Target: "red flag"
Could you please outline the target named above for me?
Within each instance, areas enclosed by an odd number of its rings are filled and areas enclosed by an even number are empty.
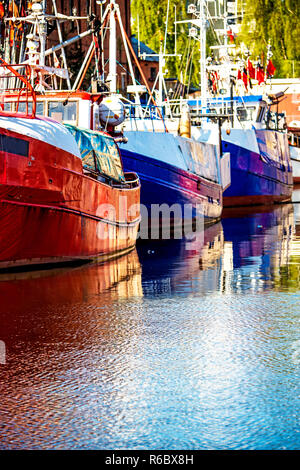
[[[99,49],[99,44],[97,36],[95,34],[94,38],[94,42],[96,50],[97,49]]]
[[[248,58],[248,62],[247,66],[249,74],[250,79],[255,79],[255,69],[251,61]]]
[[[214,70],[211,74],[212,89],[214,94],[216,94],[218,89],[217,83],[219,79],[218,73],[215,71]]]
[[[59,59],[58,59],[56,54],[54,50],[53,52],[53,56],[55,69],[56,68],[61,68],[60,65]]]
[[[3,18],[5,13],[4,8],[4,7],[3,3],[0,3],[0,18]]]
[[[234,43],[234,35],[231,29],[230,28],[227,32],[227,35],[231,43]]]
[[[247,71],[245,68],[243,72],[243,77],[242,77],[246,90],[248,90],[248,78]]]
[[[258,81],[258,84],[260,84],[264,82],[265,80],[263,67],[262,67],[259,65],[258,65],[256,73],[256,77]]]
[[[19,16],[19,12],[18,7],[15,2],[16,1],[12,0],[12,3],[9,4],[9,8],[8,10],[10,14],[10,16],[18,17]]]
[[[247,91],[248,87],[248,77],[246,71],[246,69],[243,69],[243,75],[239,69],[237,77],[238,80],[243,80],[244,85]]]
[[[25,15],[26,17],[26,12],[25,3],[27,2],[23,1],[22,2],[20,6],[20,16],[24,17]]]
[[[269,77],[273,76],[276,70],[276,69],[271,60],[272,59],[270,59],[267,66],[267,73]]]

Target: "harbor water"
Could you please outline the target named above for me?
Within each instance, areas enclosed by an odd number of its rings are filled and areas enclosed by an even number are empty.
[[[198,244],[190,245],[185,241],[144,242],[128,255],[105,264],[0,275],[0,449],[229,449],[300,449],[299,411],[300,329],[300,190],[295,190],[292,204],[227,213],[221,222],[206,229]]]

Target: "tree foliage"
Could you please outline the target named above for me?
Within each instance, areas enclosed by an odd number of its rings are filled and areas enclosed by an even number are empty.
[[[237,44],[243,42],[249,49],[253,57],[259,57],[266,65],[267,47],[268,43],[271,43],[273,55],[272,60],[276,68],[275,77],[300,77],[300,0],[240,0],[239,5],[246,4],[244,8],[245,13],[241,32],[237,38]],[[166,22],[168,0],[131,0],[131,9],[133,20],[132,32],[137,34],[139,22],[140,39],[157,52],[163,47]],[[181,58],[168,58],[166,67],[168,71],[167,76],[181,78],[186,86],[190,79],[194,86],[199,86],[199,43],[188,37],[189,25],[180,23],[177,27],[177,52],[181,54]],[[174,53],[175,45],[174,24],[176,7],[177,21],[188,19],[187,6],[190,2],[182,0],[170,0],[170,7],[168,25],[167,45],[166,49],[167,53]],[[210,28],[207,32],[207,51],[209,55],[209,46],[215,43],[215,37]]]
[[[132,32],[137,35],[139,29],[139,39],[156,52],[164,48],[164,43],[166,24],[168,0],[131,0],[131,12],[133,20]],[[189,82],[199,87],[200,78],[199,73],[200,68],[199,63],[200,56],[199,51],[199,42],[188,37],[189,24],[177,24],[177,52],[182,57],[171,57],[166,60],[166,77],[178,78],[187,86]],[[170,0],[170,6],[169,10],[166,46],[166,54],[175,54],[175,6],[177,22],[188,19],[187,10],[188,1],[178,0]]]
[[[272,60],[276,68],[276,77],[300,77],[300,4],[299,0],[246,0],[246,7],[241,36],[241,40],[246,44],[252,54],[266,60],[266,52],[268,43],[271,43],[273,55]]]

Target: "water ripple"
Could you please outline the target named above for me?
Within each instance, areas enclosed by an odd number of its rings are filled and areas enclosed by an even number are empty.
[[[201,243],[193,247],[178,241],[139,246],[138,252],[103,265],[1,278],[0,287],[0,338],[6,345],[6,363],[0,365],[1,420],[0,449],[299,449],[300,283],[299,225],[294,223],[292,206],[286,205],[267,212],[229,218],[206,231]]]

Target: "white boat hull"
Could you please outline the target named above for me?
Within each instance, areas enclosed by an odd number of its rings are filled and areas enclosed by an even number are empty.
[[[290,146],[290,153],[293,171],[293,182],[297,184],[300,184],[300,148],[294,146]]]

